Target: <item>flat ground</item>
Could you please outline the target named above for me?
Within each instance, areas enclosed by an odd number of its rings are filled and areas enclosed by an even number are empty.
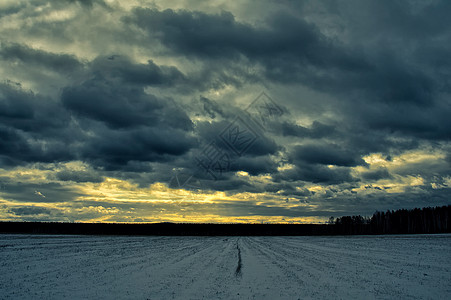
[[[451,235],[358,236],[338,237],[177,237],[80,236],[23,235],[0,235],[0,299],[35,299],[88,298],[179,299],[373,299],[451,299]]]

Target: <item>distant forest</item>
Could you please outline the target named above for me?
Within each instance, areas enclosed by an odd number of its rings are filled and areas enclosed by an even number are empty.
[[[182,223],[147,223],[141,224],[133,223],[129,224],[119,223],[69,223],[47,222],[0,222],[0,233],[52,234],[76,234],[99,235],[143,235],[176,236],[265,236],[272,235],[289,236],[312,235],[365,235],[388,234],[418,234],[451,233],[450,219],[451,205],[441,207],[406,210],[402,209],[394,211],[376,212],[371,218],[359,216],[344,216],[336,219],[330,217],[328,224],[204,224]]]
[[[416,208],[411,210],[401,209],[394,211],[387,210],[386,212],[375,212],[371,218],[365,218],[361,216],[344,216],[335,220],[332,218],[328,221],[335,226],[336,234],[410,234],[447,233],[451,232],[450,219],[451,205],[446,206],[432,208],[430,207],[420,209]]]

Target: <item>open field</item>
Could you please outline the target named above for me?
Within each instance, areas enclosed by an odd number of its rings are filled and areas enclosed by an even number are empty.
[[[115,298],[154,299],[327,299],[351,298],[368,299],[451,299],[451,234],[440,235],[297,237],[206,237],[98,236],[0,235],[0,299],[8,299]]]

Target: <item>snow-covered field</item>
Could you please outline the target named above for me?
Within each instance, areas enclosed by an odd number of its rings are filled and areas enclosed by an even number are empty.
[[[178,299],[369,299],[373,298],[382,299],[451,299],[451,235],[369,236],[339,237],[160,237],[0,235],[0,299],[37,299],[85,298]]]

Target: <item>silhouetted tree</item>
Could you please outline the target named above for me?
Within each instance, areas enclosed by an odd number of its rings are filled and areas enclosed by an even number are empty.
[[[411,210],[402,209],[394,211],[378,212],[374,213],[370,221],[371,228],[371,232],[377,234],[382,234],[389,233],[393,234],[412,233],[442,233],[451,232],[451,229],[449,225],[449,221],[451,210],[451,205],[438,207],[433,208],[427,207],[422,209],[416,208]]]

